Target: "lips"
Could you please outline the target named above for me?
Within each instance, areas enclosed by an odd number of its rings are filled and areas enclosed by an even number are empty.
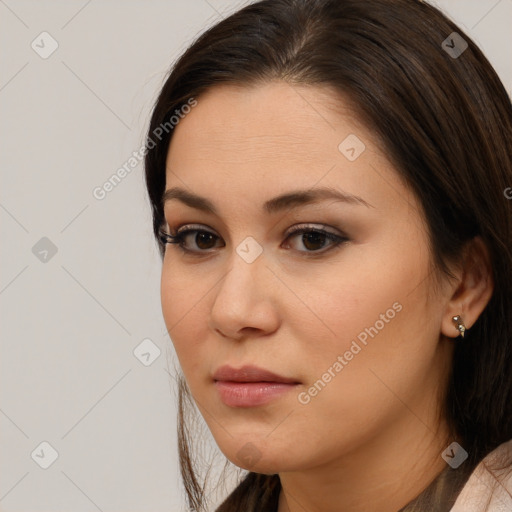
[[[297,380],[285,377],[274,373],[268,370],[249,365],[236,369],[226,365],[219,368],[213,375],[214,385],[223,403],[228,406],[234,408],[245,408],[263,406],[286,395],[300,384]]]
[[[282,376],[274,373],[268,370],[251,365],[247,365],[240,368],[236,369],[228,365],[224,365],[217,369],[213,376],[214,381],[237,382],[243,383],[258,382],[283,383],[286,384],[297,384],[300,382],[295,379]]]

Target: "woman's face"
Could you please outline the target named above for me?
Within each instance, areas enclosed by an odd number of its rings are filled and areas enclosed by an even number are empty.
[[[189,232],[182,240],[187,253],[177,245],[167,245],[162,271],[161,294],[164,318],[191,393],[221,450],[234,464],[263,474],[312,468],[397,438],[430,433],[440,387],[444,385],[451,346],[439,333],[447,298],[433,292],[427,232],[418,201],[403,183],[370,132],[363,127],[340,98],[326,88],[289,85],[275,82],[248,88],[225,85],[209,90],[175,128],[167,159],[166,190],[179,188],[212,204],[215,214],[171,194],[165,204],[167,231],[173,234],[186,224],[208,233]],[[215,383],[214,373],[225,364],[237,369],[251,364],[292,380],[289,385]],[[274,198],[294,193],[299,195],[278,201]],[[289,233],[305,226],[305,232]]]

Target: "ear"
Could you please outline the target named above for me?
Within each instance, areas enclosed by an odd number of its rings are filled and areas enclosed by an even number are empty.
[[[454,274],[458,277],[449,288],[451,294],[442,320],[441,333],[450,338],[457,338],[460,334],[452,318],[459,314],[467,330],[472,327],[487,305],[492,295],[494,287],[490,254],[481,237],[477,236],[467,243],[462,262]]]

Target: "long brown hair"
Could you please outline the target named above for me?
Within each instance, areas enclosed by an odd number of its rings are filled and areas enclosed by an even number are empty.
[[[495,286],[489,304],[455,350],[451,374],[442,409],[455,439],[459,439],[469,455],[466,467],[471,469],[489,452],[512,437],[512,200],[512,108],[510,100],[494,69],[470,37],[433,6],[418,0],[261,0],[238,11],[201,34],[173,66],[155,104],[148,132],[145,175],[153,216],[153,229],[162,257],[165,250],[158,233],[164,224],[162,197],[165,187],[165,163],[172,132],[169,120],[175,111],[217,84],[255,85],[277,79],[293,84],[332,86],[355,105],[360,118],[383,144],[390,160],[421,203],[429,231],[431,256],[436,268],[449,275],[447,262],[457,261],[468,241],[479,235],[489,249]],[[280,487],[278,475],[261,475],[249,472],[217,511],[275,511]],[[191,511],[203,510],[205,506],[204,486],[199,483],[184,413],[188,388],[180,375],[178,434],[181,472]],[[404,510],[444,510],[463,482],[445,472]],[[468,46],[459,56],[451,50],[462,49],[460,36]],[[452,493],[440,493],[446,486]]]

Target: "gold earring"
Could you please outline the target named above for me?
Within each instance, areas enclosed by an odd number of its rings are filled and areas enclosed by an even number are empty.
[[[456,325],[456,327],[459,331],[462,338],[464,338],[464,335],[466,328],[463,321],[460,316],[461,315],[458,315],[451,318]]]

